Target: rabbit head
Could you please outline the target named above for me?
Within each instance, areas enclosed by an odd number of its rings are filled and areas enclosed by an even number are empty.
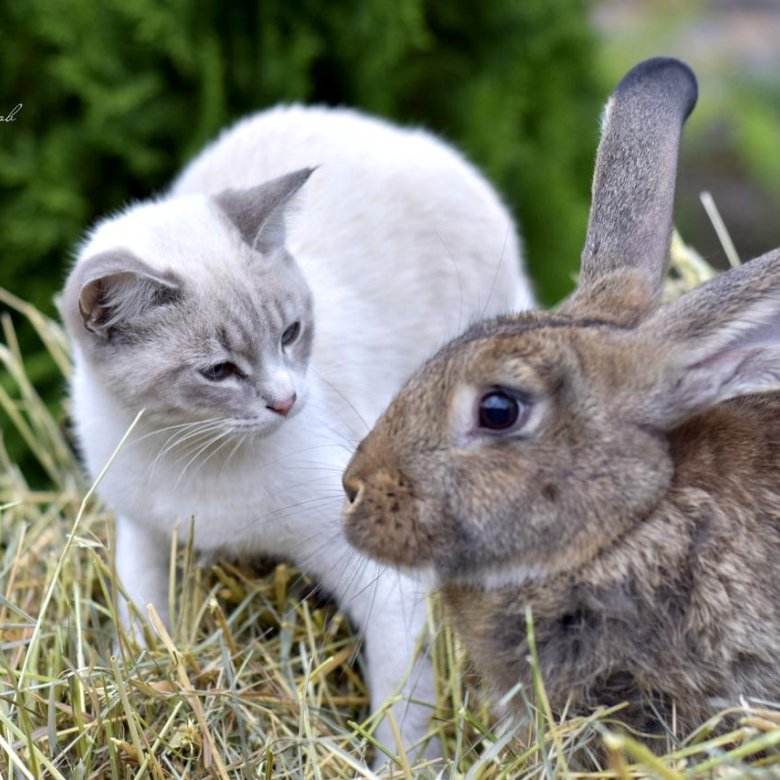
[[[442,581],[502,585],[524,583],[583,565],[654,511],[676,478],[667,434],[688,418],[725,399],[780,387],[780,253],[776,252],[719,277],[671,304],[658,305],[672,229],[672,211],[680,131],[697,98],[696,80],[688,67],[675,60],[656,59],[641,63],[625,76],[606,105],[593,188],[593,199],[578,290],[554,312],[525,313],[479,324],[442,349],[409,381],[358,448],[343,478],[348,499],[343,520],[351,544],[380,560],[404,567],[432,567]]]

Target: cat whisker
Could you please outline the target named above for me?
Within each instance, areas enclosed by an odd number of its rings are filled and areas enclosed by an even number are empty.
[[[462,277],[460,272],[460,268],[448,245],[438,231],[435,231],[435,235],[442,245],[455,270],[457,276],[459,295],[458,324],[456,334],[451,334],[454,336],[459,334],[462,330],[463,304],[464,298]]]
[[[318,553],[333,542],[341,535],[337,532],[328,537],[323,544],[318,547],[315,551],[304,559],[307,565],[318,555]],[[293,613],[308,597],[325,590],[321,579],[315,582],[314,587],[311,592],[292,606],[288,613]],[[353,550],[347,548],[335,564],[329,567],[328,571],[332,571],[336,564],[340,563],[346,553],[347,561],[345,565],[345,569],[354,554]],[[294,582],[296,584],[304,578],[307,566],[301,562],[299,565],[300,573]],[[315,537],[326,529],[322,529],[319,533],[312,536],[310,539]],[[332,593],[328,595],[336,595]]]
[[[221,422],[220,418],[215,418],[217,419],[188,424],[184,430],[174,432],[166,441],[160,449],[154,463],[155,463],[172,450],[193,438],[197,438],[218,429]]]
[[[333,410],[318,408],[316,405],[310,404],[309,414],[321,429],[318,433],[319,436],[324,437],[326,431],[329,435],[328,438],[335,443],[337,440],[351,452],[355,449],[361,437],[355,438],[350,437],[342,430],[333,424],[334,422]],[[342,424],[346,424],[343,420],[337,417],[334,421]]]
[[[223,418],[217,418],[213,420],[205,421],[192,424],[185,429],[178,431],[173,434],[166,440],[166,444],[172,441],[176,444],[183,442],[192,436],[196,436],[222,427]]]
[[[370,625],[374,608],[376,595],[379,581],[386,571],[386,569],[381,569],[377,575],[362,588],[355,593],[351,593],[351,590],[355,577],[352,578],[348,584],[347,589],[351,594],[348,602],[351,602],[362,595],[368,588],[373,588],[370,599],[368,608],[364,622],[366,625]],[[358,638],[355,648],[354,657],[358,655],[366,639],[365,635],[361,633]],[[362,567],[360,569],[360,577],[362,578],[369,563],[368,559],[364,558]]]
[[[359,439],[351,439],[336,431],[332,431],[327,429],[328,422],[319,418],[313,414],[309,415],[310,421],[318,428],[316,438],[320,444],[313,446],[328,447],[341,450],[350,458],[359,443]]]
[[[190,466],[196,461],[198,457],[223,438],[229,436],[229,432],[223,430],[212,437],[206,443],[201,445],[187,462],[179,475],[173,487],[177,487],[185,475]]]
[[[235,454],[246,444],[247,440],[253,445],[256,438],[249,433],[243,433],[238,436],[232,448],[224,459],[219,474],[220,480]]]
[[[168,439],[149,466],[148,470],[149,478],[152,478],[159,463],[169,454],[178,449],[183,449],[182,453],[172,465],[176,466],[191,453],[193,446],[197,448],[201,444],[203,437],[212,436],[220,427],[217,422],[207,424],[200,424],[197,429],[178,432]]]
[[[243,445],[250,434],[246,433],[240,435],[240,437],[233,448],[228,455],[226,461],[226,466],[234,456],[236,453]]]
[[[281,457],[279,457],[272,461],[263,461],[258,464],[258,468],[269,468],[286,463],[288,459],[294,458],[298,455],[320,449],[343,448],[343,445],[334,443],[327,443],[323,444],[319,444],[284,453]]]
[[[231,440],[229,435],[223,436],[223,441],[209,453],[205,459],[198,465],[193,473],[193,475],[198,473],[198,471],[202,470],[208,462],[224,448]],[[224,469],[224,463],[223,466]]]
[[[338,529],[332,533],[304,558],[303,557],[299,563],[300,568],[304,570],[309,567],[311,563],[319,557],[321,552],[332,545],[341,535],[340,529]],[[341,561],[345,553],[348,557],[347,565],[345,563],[345,569],[355,552],[351,547],[345,547],[345,551],[340,558],[329,567],[328,572],[332,571]],[[330,529],[322,528],[316,533],[311,535],[305,540],[301,540],[298,546],[305,543],[307,544]],[[337,587],[339,580],[336,579],[336,583],[331,587]]]
[[[343,592],[347,593],[351,593],[352,589],[354,583],[363,579],[367,568],[371,562],[363,556],[360,556],[356,566],[352,565],[358,553],[354,550],[350,548],[350,554],[339,576],[338,583],[342,582],[348,570],[352,572],[347,582],[342,588]]]
[[[167,426],[149,431],[142,435],[132,439],[132,443],[137,443],[156,435],[172,430],[186,428],[220,420],[222,418],[214,417],[202,421],[188,422]]]
[[[361,577],[369,561],[361,556],[361,563],[359,567],[349,567],[358,552],[352,548],[345,546],[341,554],[324,572],[320,571],[320,575],[324,573],[330,575],[343,563],[340,573],[333,581],[328,576],[329,586],[329,591],[339,602],[343,604],[343,593],[348,593],[352,583],[356,578]],[[305,572],[312,562],[319,558],[321,552],[332,545],[341,535],[340,530],[330,535],[307,556],[299,562],[301,570]],[[352,573],[346,587],[341,585],[348,570]],[[309,537],[309,541],[319,535],[319,533]]]
[[[241,448],[243,447],[247,440],[253,441],[254,437],[247,433],[239,434],[235,439],[234,445],[224,458],[219,473],[219,478],[221,478],[232,459]],[[217,450],[221,450],[223,446],[231,441],[231,438],[227,438]],[[227,432],[229,436],[235,436],[235,431]],[[210,455],[207,460],[212,456]]]
[[[264,523],[268,520],[285,512],[303,507],[310,511],[315,509],[319,510],[321,506],[327,506],[330,502],[343,500],[341,496],[331,495],[333,496],[319,496],[312,499],[308,499],[292,504],[281,507],[258,517],[254,518],[247,523],[236,529],[233,536],[239,536],[245,531],[260,523]]]
[[[310,369],[314,373],[344,401],[347,405],[355,414],[365,428],[366,432],[370,431],[371,427],[359,412],[349,398],[338,388],[328,380],[312,365]]]
[[[371,605],[369,609],[369,614],[373,607],[373,603],[376,595],[376,590],[379,580],[383,578],[390,569],[387,567],[380,567],[377,574],[373,579],[357,592],[351,594],[350,601],[352,601],[359,597],[367,590],[372,587],[374,588],[374,592],[372,595]]]
[[[273,494],[269,497],[274,497],[279,495],[283,492],[285,493],[289,490],[294,490],[300,488],[305,488],[317,485],[326,484],[333,482],[333,476],[328,474],[296,483],[286,485],[284,490]],[[334,487],[330,492],[329,497],[335,498],[338,497],[343,497],[343,493],[341,489]],[[324,491],[320,490],[318,492],[324,496]]]
[[[159,449],[156,457],[155,462],[163,458],[167,453],[180,446],[191,439],[196,438],[218,427],[218,422],[204,422],[194,423],[173,432],[168,437]]]
[[[325,471],[339,476],[343,473],[344,469],[340,467],[324,465],[315,465],[302,462],[291,468],[291,470],[316,471]]]
[[[504,262],[506,254],[506,248],[510,233],[510,228],[507,228],[502,246],[502,249],[495,268],[491,285],[489,289],[488,296],[481,313],[481,318],[485,317],[487,311],[496,286],[500,271]]]

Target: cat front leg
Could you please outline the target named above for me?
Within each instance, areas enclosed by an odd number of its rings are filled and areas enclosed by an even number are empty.
[[[348,596],[350,612],[364,638],[368,681],[372,711],[376,711],[392,698],[397,700],[390,709],[399,730],[403,747],[412,761],[423,756],[430,758],[440,755],[440,747],[436,739],[423,744],[436,703],[434,673],[427,649],[426,635],[427,609],[426,589],[394,570],[380,570],[366,578],[375,577],[374,583],[351,589],[356,595]],[[390,720],[387,714],[375,731],[376,738],[396,753],[398,749]],[[385,756],[378,755],[375,763],[379,765],[386,762]]]
[[[152,603],[165,624],[169,626],[168,601],[168,581],[171,541],[164,535],[132,521],[125,517],[117,517],[116,522],[116,567],[119,578],[128,596],[143,617],[147,618],[146,605]],[[128,605],[124,598],[119,598],[120,619],[125,627],[130,627],[131,623]],[[137,638],[141,638],[139,627],[135,626]]]

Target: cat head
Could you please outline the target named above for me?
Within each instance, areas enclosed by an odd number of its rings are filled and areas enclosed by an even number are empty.
[[[313,171],[304,169],[248,190],[226,190],[215,196],[187,196],[138,205],[98,225],[85,243],[66,284],[60,304],[63,319],[80,359],[86,360],[101,383],[132,412],[145,407],[145,417],[159,424],[176,424],[215,419],[234,432],[269,432],[302,407],[306,394],[306,370],[312,347],[314,322],[311,293],[298,266],[285,247],[285,216],[295,196]]]

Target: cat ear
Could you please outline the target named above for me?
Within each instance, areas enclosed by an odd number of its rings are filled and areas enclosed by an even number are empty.
[[[79,324],[95,335],[105,338],[109,336],[112,329],[130,324],[151,308],[177,300],[181,290],[179,282],[173,274],[157,272],[127,250],[118,249],[97,254],[78,264],[72,273],[66,285],[62,301],[63,315],[72,325]]]
[[[255,187],[240,190],[228,189],[213,197],[217,204],[230,220],[239,230],[245,242],[261,253],[266,254],[283,247],[285,239],[285,214],[291,200],[311,175],[313,168],[304,168]]]

